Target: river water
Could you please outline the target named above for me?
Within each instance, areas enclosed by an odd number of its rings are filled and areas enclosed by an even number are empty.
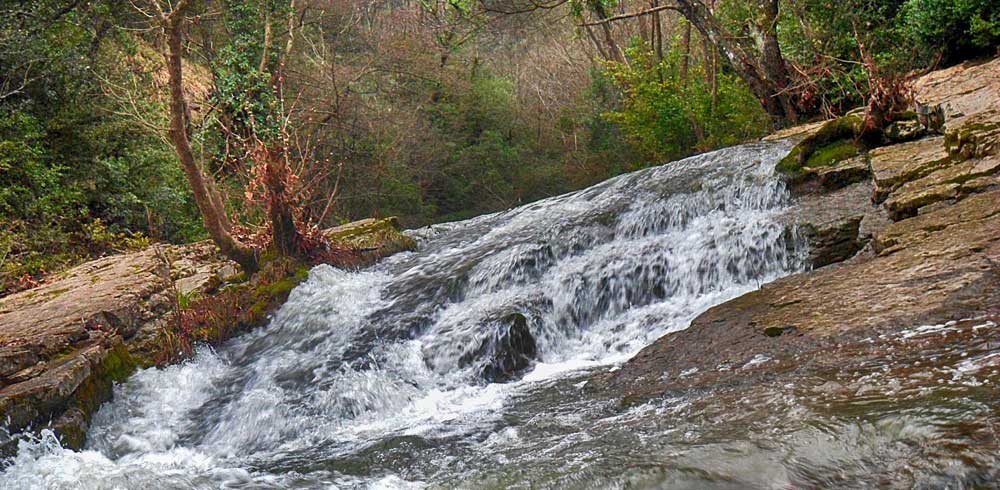
[[[202,347],[186,364],[136,373],[95,416],[85,451],[63,450],[51,434],[23,444],[0,476],[0,489],[154,489],[665,488],[803,488],[832,475],[861,482],[867,467],[854,464],[881,450],[889,462],[911,457],[885,442],[929,432],[927,424],[820,424],[779,431],[772,416],[797,417],[803,410],[791,391],[762,390],[756,399],[705,405],[683,396],[625,408],[614,398],[591,394],[586,388],[590,374],[613,368],[665,333],[682,329],[707,308],[803,268],[805,245],[776,220],[790,200],[773,170],[788,144],[760,143],[726,149],[615,178],[590,188],[488,216],[412,231],[420,250],[392,257],[373,268],[355,273],[317,266],[266,327],[231,341],[217,350]],[[744,420],[764,406],[773,415]]]

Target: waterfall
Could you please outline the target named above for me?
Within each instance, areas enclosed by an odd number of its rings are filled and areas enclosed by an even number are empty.
[[[394,256],[370,270],[352,272],[317,266],[266,327],[231,341],[217,351],[203,347],[185,364],[141,371],[115,390],[115,399],[96,414],[84,452],[61,449],[51,434],[21,444],[18,454],[0,474],[0,488],[111,488],[410,488],[439,487],[506,488],[504,482],[475,484],[480,473],[509,459],[528,407],[545,406],[544,412],[572,418],[586,375],[596,369],[612,369],[660,336],[681,329],[707,308],[803,268],[804,245],[776,219],[790,201],[773,167],[789,148],[786,143],[758,143],[726,149],[625,175],[594,186],[499,213],[413,231],[420,251]],[[563,439],[567,444],[588,436],[567,429]]]

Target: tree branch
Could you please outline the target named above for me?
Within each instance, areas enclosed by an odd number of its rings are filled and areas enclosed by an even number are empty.
[[[616,21],[626,19],[638,17],[647,15],[666,10],[672,10],[679,11],[679,7],[672,5],[666,5],[647,9],[641,11],[617,15],[596,21],[580,23],[578,26],[582,27],[602,25]]]

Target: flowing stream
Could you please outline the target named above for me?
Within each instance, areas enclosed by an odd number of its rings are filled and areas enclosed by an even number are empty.
[[[800,488],[788,482],[810,478],[802,473],[856,453],[860,461],[881,447],[885,431],[866,425],[836,425],[836,444],[820,426],[780,435],[785,445],[768,445],[768,419],[746,422],[739,437],[726,437],[728,416],[739,420],[740,407],[693,409],[686,398],[671,399],[626,409],[610,399],[589,396],[584,386],[593,371],[611,369],[663,334],[681,329],[707,308],[803,268],[804,243],[775,220],[790,201],[773,170],[788,144],[760,143],[735,147],[618,177],[587,189],[475,219],[415,230],[420,251],[396,256],[360,273],[317,266],[266,327],[233,340],[217,350],[203,348],[186,364],[140,372],[115,390],[115,399],[96,414],[84,452],[62,449],[51,435],[25,443],[0,476],[0,488],[20,489],[523,488]],[[770,393],[759,403],[793,417],[797,406],[787,393]],[[789,463],[790,446],[801,460]]]

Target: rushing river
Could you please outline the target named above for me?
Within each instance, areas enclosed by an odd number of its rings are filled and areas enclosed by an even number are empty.
[[[115,398],[95,415],[85,451],[63,450],[50,434],[22,446],[0,477],[0,488],[18,489],[525,488],[793,488],[825,464],[841,475],[864,467],[836,465],[838,458],[869,458],[885,439],[908,437],[892,431],[931,430],[914,424],[810,426],[781,435],[768,417],[743,420],[750,410],[740,405],[699,406],[683,396],[624,409],[616,400],[587,394],[588,376],[622,362],[663,334],[681,329],[707,308],[803,268],[804,245],[776,219],[790,201],[772,168],[789,147],[782,143],[761,143],[727,149],[615,178],[590,188],[488,216],[414,231],[420,251],[396,256],[367,271],[347,272],[320,265],[266,327],[231,341],[218,350],[203,348],[186,364],[140,372],[115,390]],[[793,394],[778,391],[752,401],[783,417],[801,416]],[[735,433],[727,420],[742,421]]]

